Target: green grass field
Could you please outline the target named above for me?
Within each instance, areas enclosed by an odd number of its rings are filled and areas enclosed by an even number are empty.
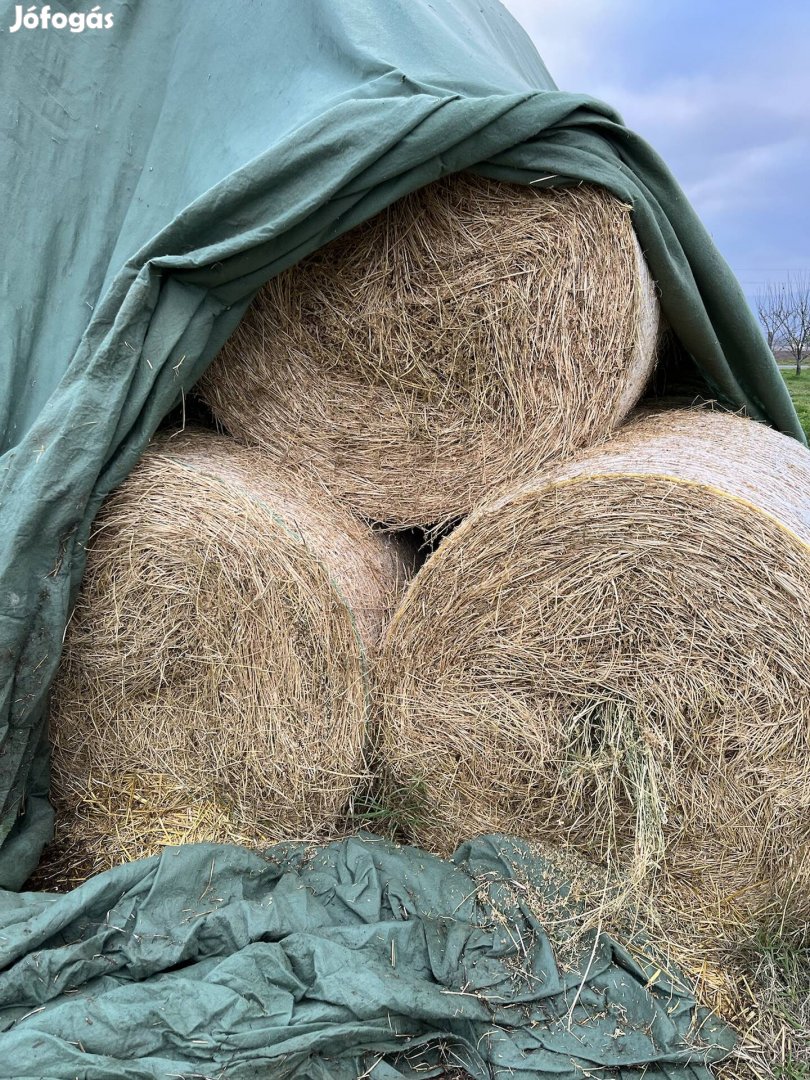
[[[810,370],[805,369],[798,378],[794,371],[783,370],[782,374],[792,398],[801,422],[810,441]]]

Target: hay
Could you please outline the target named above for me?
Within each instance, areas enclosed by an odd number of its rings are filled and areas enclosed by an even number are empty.
[[[154,442],[130,478],[108,499],[98,519],[82,587],[66,639],[63,659],[52,694],[53,794],[59,813],[57,841],[64,870],[80,876],[153,852],[164,844],[204,840],[252,843],[327,835],[348,805],[357,779],[363,772],[369,685],[367,663],[407,568],[399,544],[360,525],[323,493],[302,485],[299,478],[269,468],[264,456],[209,433],[197,431]]]
[[[656,295],[632,228],[628,207],[594,186],[543,191],[459,174],[430,185],[400,201],[270,282],[202,381],[199,390],[222,425],[241,441],[259,444],[277,460],[310,470],[344,501],[372,519],[400,526],[434,524],[464,515],[493,486],[531,476],[541,464],[601,439],[620,423],[643,391],[653,366],[658,322]]]
[[[603,448],[588,451],[481,506],[439,548],[412,584],[389,629],[382,654],[381,751],[391,772],[392,790],[412,789],[430,810],[418,816],[414,839],[440,851],[477,832],[501,831],[567,843],[621,873],[627,885],[735,924],[772,910],[797,923],[810,915],[810,468],[810,455],[798,444],[751,421],[715,412],[663,413],[632,425]]]
[[[551,938],[560,961],[588,931],[604,932],[623,944],[653,984],[663,977],[676,986],[694,993],[697,1003],[723,1018],[738,1032],[738,1045],[714,1072],[722,1080],[773,1080],[786,1076],[786,1066],[810,1063],[810,927],[797,935],[786,935],[777,922],[755,920],[737,910],[735,923],[733,904],[722,911],[708,909],[705,897],[698,894],[653,898],[640,893],[630,896],[621,877],[593,864],[570,848],[537,842],[530,846],[547,862],[545,889],[523,887],[521,897]]]

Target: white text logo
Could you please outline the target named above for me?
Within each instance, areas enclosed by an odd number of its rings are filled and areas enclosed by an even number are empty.
[[[67,13],[59,11],[52,12],[50,4],[38,8],[34,5],[25,9],[23,5],[15,5],[15,23],[9,27],[9,32],[14,33],[21,29],[43,29],[68,30],[74,33],[80,33],[87,29],[109,29],[113,27],[114,17],[112,13],[103,13],[98,5],[88,12],[75,12]]]

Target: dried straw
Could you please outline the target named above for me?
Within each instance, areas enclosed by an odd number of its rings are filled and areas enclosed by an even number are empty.
[[[633,231],[628,208],[597,187],[539,190],[460,174],[424,187],[268,283],[202,382],[200,390],[221,424],[241,441],[262,446],[276,460],[309,470],[344,501],[370,518],[396,525],[435,524],[463,515],[493,486],[531,476],[541,465],[601,439],[621,422],[642,392],[653,366],[658,323],[656,294]]]
[[[193,432],[154,442],[133,474],[105,503],[90,546],[86,573],[66,639],[64,655],[52,695],[53,793],[60,817],[59,839],[64,873],[75,878],[154,851],[164,844],[205,840],[263,844],[280,839],[326,835],[347,808],[357,779],[363,772],[369,686],[367,663],[407,569],[398,544],[358,523],[326,495],[269,465],[264,456],[211,433]]]
[[[413,815],[415,839],[440,851],[477,832],[502,831],[566,843],[620,872],[629,887],[664,897],[696,917],[721,915],[737,925],[772,908],[799,922],[810,914],[810,499],[810,455],[798,444],[749,420],[714,412],[680,411],[643,418],[607,444],[507,491],[477,509],[439,548],[414,581],[393,620],[382,651],[382,752],[392,773],[392,791],[410,790],[430,811]]]
[[[565,962],[565,949],[575,946],[587,931],[605,932],[623,944],[643,969],[652,986],[662,978],[694,994],[697,1002],[728,1021],[738,1032],[738,1044],[716,1071],[719,1080],[783,1080],[794,1069],[810,1062],[810,927],[792,935],[771,918],[757,920],[728,904],[725,909],[707,908],[705,895],[684,893],[679,897],[671,893],[653,898],[638,891],[631,897],[619,875],[594,865],[570,848],[538,842],[533,845],[546,864],[544,889],[512,882],[553,942],[559,961]]]

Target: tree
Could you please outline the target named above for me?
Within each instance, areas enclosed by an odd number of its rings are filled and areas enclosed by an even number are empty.
[[[810,275],[802,273],[791,277],[784,283],[770,283],[757,294],[755,301],[758,315],[764,328],[769,347],[773,350],[781,347],[787,349],[796,366],[796,374],[801,375],[803,362],[810,351]]]
[[[773,352],[782,342],[781,338],[786,312],[785,285],[770,283],[756,295],[755,302],[758,315],[765,330],[768,345]]]
[[[801,375],[803,361],[810,347],[810,275],[802,274],[789,280],[785,288],[787,312],[782,331],[783,339],[796,365],[796,374]]]

